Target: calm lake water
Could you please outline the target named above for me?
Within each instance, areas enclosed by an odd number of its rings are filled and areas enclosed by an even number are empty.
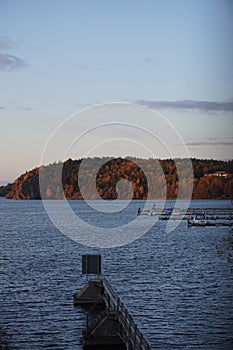
[[[52,224],[45,211],[41,201],[14,201],[1,198],[0,203],[0,233],[1,237],[0,296],[0,329],[7,332],[11,349],[28,350],[50,349],[55,350],[81,350],[81,332],[85,325],[85,314],[78,308],[73,306],[73,293],[81,289],[87,278],[81,275],[81,254],[97,253],[102,255],[102,266],[103,272],[119,295],[153,349],[169,350],[174,349],[222,349],[233,349],[233,265],[228,262],[225,238],[229,231],[228,227],[187,228],[187,223],[183,220],[176,229],[169,234],[165,232],[166,221],[159,221],[146,235],[126,246],[109,249],[96,249],[82,246],[63,235]],[[232,207],[230,201],[192,201],[191,206],[198,207]],[[80,201],[72,201],[71,205],[78,212],[84,212],[84,203]],[[131,202],[130,210],[136,213],[140,202]],[[217,254],[216,246],[221,247],[223,254]],[[85,214],[88,220],[88,211],[85,206]],[[169,200],[165,205],[172,206]]]

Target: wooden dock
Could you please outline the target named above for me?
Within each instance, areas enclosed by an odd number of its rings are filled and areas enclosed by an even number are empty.
[[[150,346],[138,328],[129,312],[115,292],[106,278],[101,278],[88,281],[84,288],[78,293],[74,293],[74,304],[85,308],[87,313],[87,322],[85,331],[83,331],[83,345],[84,349],[109,349],[134,350],[151,350]]]

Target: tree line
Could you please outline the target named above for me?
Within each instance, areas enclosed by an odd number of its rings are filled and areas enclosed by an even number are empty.
[[[185,195],[193,186],[192,199],[233,199],[233,160],[227,161],[191,159],[192,163],[193,174],[191,174],[187,165],[190,160],[184,159],[166,159],[166,160],[127,158],[106,158],[94,158],[75,160],[68,159],[65,163],[56,163],[34,169],[23,174],[12,184],[0,187],[0,195],[7,198],[22,199],[41,199],[41,193],[43,193],[43,198],[52,199],[104,199],[113,200],[117,198],[124,199],[176,199],[182,182],[182,189]],[[215,172],[224,172],[225,176],[217,176]],[[182,171],[182,178],[178,177]]]

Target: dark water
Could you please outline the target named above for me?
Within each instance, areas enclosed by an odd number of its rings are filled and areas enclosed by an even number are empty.
[[[0,270],[1,291],[0,296],[0,329],[6,332],[10,340],[11,349],[27,350],[42,349],[65,350],[81,349],[81,332],[85,325],[85,316],[79,308],[73,307],[72,295],[84,285],[86,278],[81,275],[81,255],[88,253],[102,253],[104,275],[108,278],[150,343],[153,349],[220,349],[233,349],[233,267],[227,260],[226,243],[223,239],[229,231],[228,227],[187,228],[186,222],[182,222],[174,232],[167,234],[164,229],[167,222],[160,221],[142,238],[127,246],[110,249],[95,249],[81,246],[61,234],[53,225],[47,216],[40,201],[8,201],[0,198],[1,265]],[[193,201],[191,205],[199,207],[222,207],[231,206],[229,201]],[[74,201],[71,205],[77,207],[81,212],[83,203]],[[221,256],[216,253],[216,246],[220,246],[224,252]],[[137,210],[140,203],[136,202],[130,210]]]

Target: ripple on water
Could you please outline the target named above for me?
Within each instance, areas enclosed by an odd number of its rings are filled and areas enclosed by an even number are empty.
[[[26,350],[48,349],[57,350],[70,350],[82,348],[80,339],[82,330],[85,325],[85,316],[79,308],[72,307],[72,294],[85,284],[85,277],[80,274],[81,262],[81,255],[87,253],[100,253],[103,257],[103,271],[114,287],[148,340],[153,349],[204,349],[233,349],[233,275],[224,255],[218,257],[214,246],[223,244],[222,238],[227,234],[228,228],[187,229],[185,221],[171,234],[166,234],[164,229],[167,222],[160,222],[144,236],[130,245],[113,249],[99,250],[80,246],[58,232],[48,219],[40,201],[21,202],[0,200],[1,213],[0,220],[1,244],[1,257],[0,274],[1,282],[0,305],[1,314],[0,329],[4,329],[10,337],[11,349]],[[139,205],[135,202],[131,209],[136,211]],[[202,205],[210,206],[210,202],[202,201]],[[215,202],[214,205],[222,205],[223,202]],[[80,202],[73,205],[81,206]],[[200,206],[199,202],[192,205]]]

